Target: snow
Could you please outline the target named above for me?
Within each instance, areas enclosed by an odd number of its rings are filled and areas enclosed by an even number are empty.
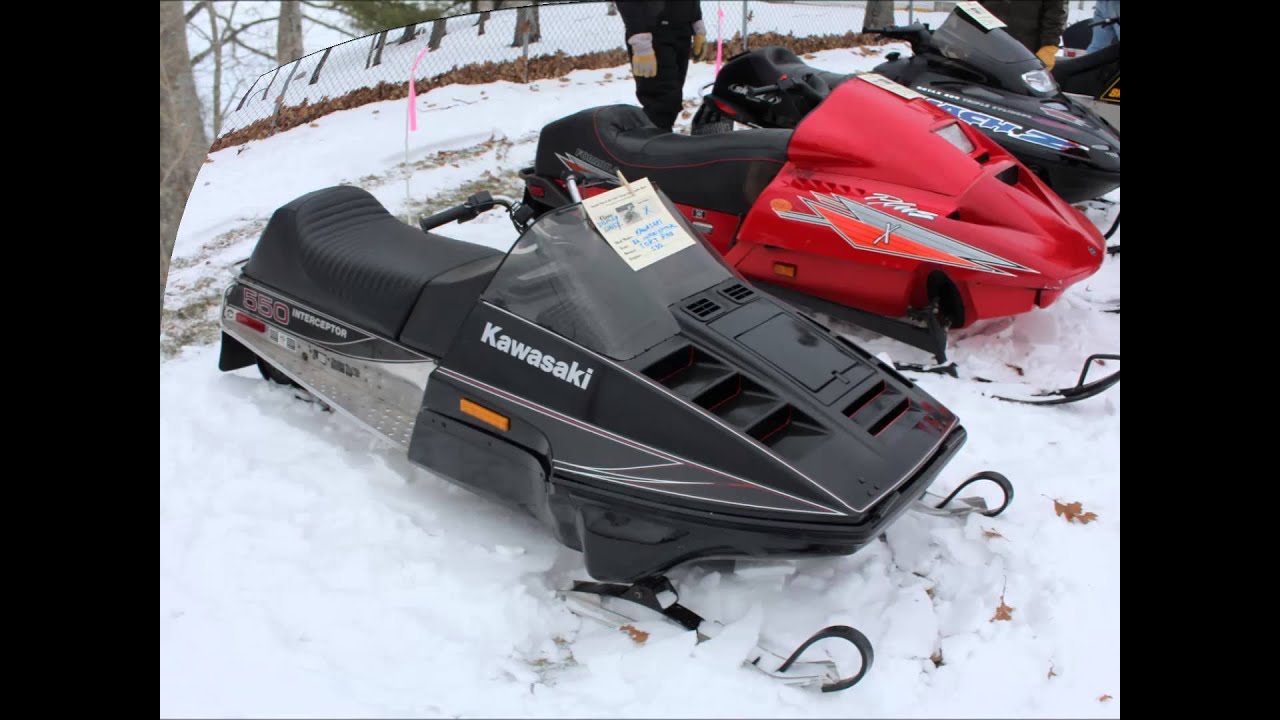
[[[569,612],[553,592],[585,577],[579,554],[559,546],[538,523],[416,468],[347,421],[260,379],[254,370],[218,373],[216,344],[195,342],[160,361],[160,715],[200,717],[605,716],[648,717],[1120,716],[1120,388],[1074,406],[1031,407],[1000,402],[989,395],[1073,383],[1084,358],[1094,352],[1119,352],[1120,318],[1097,309],[1119,299],[1120,258],[1116,256],[1050,308],[960,331],[951,344],[962,378],[923,373],[912,378],[960,416],[970,440],[934,485],[944,493],[975,472],[991,468],[1007,475],[1018,489],[1013,505],[999,518],[945,519],[908,512],[878,541],[850,557],[792,562],[694,566],[671,573],[684,605],[729,627],[707,644],[664,622],[637,623],[650,637],[644,643]],[[190,323],[213,323],[218,293],[274,208],[304,192],[339,182],[361,184],[397,213],[418,212],[489,172],[504,182],[532,160],[538,128],[566,113],[598,104],[635,102],[627,68],[570,73],[568,82],[444,87],[419,97],[420,131],[409,138],[410,171],[405,171],[405,102],[378,103],[326,116],[314,124],[213,154],[201,172],[180,229],[166,307],[196,309]],[[761,641],[786,654],[817,629],[847,623],[865,632],[876,648],[875,665],[861,684],[843,693],[819,694],[784,686],[740,664],[748,648]],[[516,238],[506,218],[496,211],[447,233],[504,249]],[[868,57],[847,49],[820,53],[810,63],[836,71],[866,70],[880,61],[891,45]],[[919,351],[859,332],[855,340],[898,361],[923,362]],[[1055,513],[1054,501],[1078,502],[1098,520],[1071,524]],[[810,652],[829,652],[847,673],[857,669],[853,650],[828,640]],[[684,92],[691,106],[713,68],[694,64]],[[1012,619],[991,621],[1004,598]]]

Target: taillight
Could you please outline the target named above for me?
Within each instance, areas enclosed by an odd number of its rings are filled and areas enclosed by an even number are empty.
[[[266,332],[266,324],[252,317],[236,311],[235,316],[235,321],[259,332]]]

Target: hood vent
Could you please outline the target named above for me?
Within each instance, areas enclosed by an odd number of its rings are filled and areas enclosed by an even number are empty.
[[[719,289],[718,292],[722,295],[735,302],[741,304],[746,302],[756,295],[754,290],[740,283],[736,283],[728,287]]]
[[[683,308],[686,312],[704,322],[723,313],[725,309],[709,297],[704,296],[700,296],[684,304]]]
[[[819,422],[784,401],[725,362],[692,345],[686,345],[655,361],[641,372],[682,398],[705,409],[739,431],[751,436],[784,457],[795,460],[828,435]]]
[[[897,390],[891,387],[883,380],[876,380],[868,384],[867,388],[858,394],[857,398],[844,409],[844,413],[873,436],[878,435],[904,414],[909,407],[909,399]]]

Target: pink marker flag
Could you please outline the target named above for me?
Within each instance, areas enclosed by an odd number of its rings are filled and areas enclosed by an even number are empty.
[[[409,125],[410,131],[416,131],[417,127],[416,116],[416,69],[423,56],[431,49],[427,46],[422,49],[415,60],[412,66],[409,81],[408,95],[409,109]]]
[[[722,25],[724,16],[724,12],[719,2],[717,2],[717,44],[716,67],[717,76],[722,63],[722,49],[723,45],[722,36]]]

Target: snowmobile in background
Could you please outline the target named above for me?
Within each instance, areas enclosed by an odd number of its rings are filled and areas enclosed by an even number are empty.
[[[552,122],[542,129],[533,166],[522,169],[527,203],[542,212],[572,203],[562,176],[568,171],[586,174],[588,196],[620,185],[619,174],[631,180],[647,177],[662,187],[686,218],[733,267],[764,290],[797,307],[819,312],[927,350],[945,364],[948,330],[967,327],[982,319],[1015,315],[1053,304],[1069,286],[1096,273],[1105,256],[1105,243],[1096,227],[992,140],[926,101],[920,94],[870,73],[838,85],[795,129],[754,129],[696,136],[668,133],[654,127],[639,107],[620,105],[591,108]],[[1051,398],[1083,399],[1119,380],[1113,379],[1050,394]],[[780,98],[787,92],[782,83],[744,89],[745,96]]]
[[[1120,128],[1120,41],[1090,53],[1086,53],[1056,62],[1051,74],[1064,93],[1075,101],[1095,112],[1119,132]],[[1091,32],[1093,28],[1120,24],[1120,17],[1084,22],[1074,25]]]
[[[944,498],[928,490],[967,439],[957,415],[870,354],[771,298],[734,273],[659,191],[635,215],[660,207],[672,218],[661,230],[671,252],[642,267],[609,240],[587,211],[571,175],[566,190],[572,202],[533,219],[530,207],[487,193],[407,227],[364,190],[347,186],[317,190],[278,208],[222,301],[220,370],[257,366],[266,379],[300,389],[406,453],[409,461],[465,488],[519,509],[544,523],[563,545],[581,552],[591,580],[562,592],[575,610],[609,622],[635,622],[627,613],[656,612],[706,638],[723,627],[681,606],[664,572],[683,563],[710,558],[794,558],[847,555],[874,541],[909,508],[942,515],[999,514],[1012,498],[1012,484],[997,472],[978,473]],[[758,647],[747,662],[786,683],[842,690],[859,681],[873,662],[867,637],[844,625],[821,629],[789,657]],[[507,253],[432,233],[445,223],[466,221],[498,205],[507,208],[518,235]],[[839,638],[856,646],[864,662],[855,676],[841,677],[832,662],[796,659],[814,641]],[[961,488],[982,480],[998,485],[1005,499],[994,509],[975,497],[953,502]]]
[[[1107,215],[1101,223],[1108,238],[1118,226],[1118,205],[1099,199],[1120,186],[1120,148],[1118,131],[1087,106],[1064,94],[1038,58],[999,27],[998,19],[988,28],[974,18],[969,3],[960,3],[936,32],[921,23],[872,31],[884,37],[908,41],[914,53],[909,58],[893,52],[873,72],[924,94],[929,101],[984,133],[1020,161],[1070,204],[1091,202]],[[786,47],[768,47],[739,54],[725,63],[693,119],[691,134],[707,134],[732,130],[735,122],[754,128],[794,128],[855,74],[832,73],[809,66]],[[852,126],[865,121],[874,108],[849,107],[844,121]]]
[[[1084,203],[1106,212],[1105,237],[1110,237],[1119,226],[1119,206],[1103,197],[1120,186],[1120,131],[1091,108],[1092,103],[1082,103],[1063,90],[1056,77],[1070,74],[1070,65],[1084,59],[1064,60],[1069,70],[1050,73],[1033,53],[1002,29],[1004,24],[976,3],[960,2],[936,32],[919,23],[871,31],[883,37],[908,41],[913,55],[907,59],[891,52],[875,71],[930,96],[931,101],[992,137],[1046,182],[1056,192],[1071,204]],[[1119,48],[1114,50],[1117,75]]]

